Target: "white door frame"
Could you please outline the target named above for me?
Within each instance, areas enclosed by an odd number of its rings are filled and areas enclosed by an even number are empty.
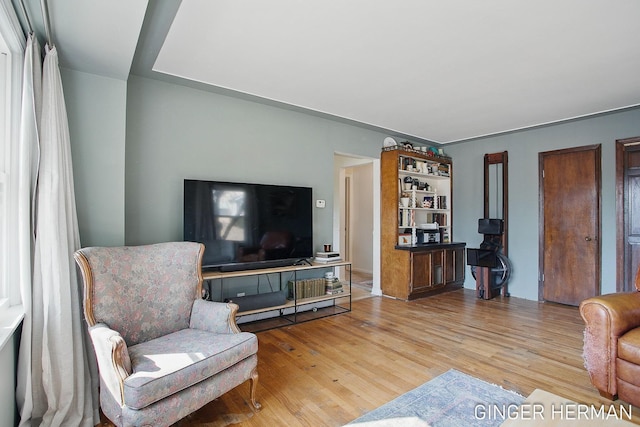
[[[350,167],[366,163],[372,163],[373,189],[371,196],[372,200],[373,231],[372,240],[372,264],[373,274],[372,295],[382,295],[380,280],[380,159],[364,157],[351,154],[341,153],[334,153],[334,212],[333,241],[343,243],[345,236],[344,230],[345,228],[345,208],[344,204],[345,200],[344,187],[346,169]],[[336,248],[336,250],[341,250],[341,248]]]

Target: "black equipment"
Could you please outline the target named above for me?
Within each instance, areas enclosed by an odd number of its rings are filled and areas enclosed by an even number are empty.
[[[473,276],[476,281],[476,293],[479,299],[490,299],[496,296],[502,291],[504,296],[509,296],[507,289],[507,283],[511,275],[512,267],[510,260],[502,253],[502,236],[504,232],[504,222],[500,219],[478,219],[478,233],[485,235],[479,249],[467,248],[467,265],[471,265],[471,271]]]

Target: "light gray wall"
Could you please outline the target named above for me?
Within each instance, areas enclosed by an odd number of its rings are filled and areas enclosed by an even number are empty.
[[[314,210],[315,243],[332,240],[333,186],[333,160],[335,152],[378,158],[382,139],[387,135],[304,114],[143,78],[132,76],[127,87],[122,81],[62,70],[70,125],[79,223],[83,245],[139,244],[182,239],[182,180],[187,177],[306,185],[314,188],[314,199],[326,199],[327,208]],[[445,151],[454,158],[454,240],[467,242],[469,247],[477,247],[481,240],[476,228],[478,218],[482,216],[483,154],[507,150],[509,154],[510,230],[510,256],[515,267],[510,287],[513,296],[538,300],[538,152],[602,143],[602,293],[615,291],[615,140],[640,135],[640,108],[627,111],[469,142],[445,146]],[[467,267],[466,287],[472,289],[475,285]]]
[[[82,246],[116,246],[124,244],[124,187],[126,108],[126,82],[71,70],[63,69],[62,74],[69,125],[74,173],[74,188],[76,193],[78,221]]]
[[[317,250],[322,242],[332,240],[333,184],[333,170],[334,152],[351,153],[363,156],[378,157],[385,134],[367,130],[310,115],[140,77],[131,76],[128,87],[126,163],[126,244],[142,244],[182,239],[182,185],[185,178],[252,182],[308,186],[313,188],[313,199],[324,199],[327,203],[326,209],[314,209],[314,244]]]
[[[467,241],[467,247],[478,247],[483,237],[477,233],[477,220],[483,216],[483,158],[485,153],[508,151],[509,187],[509,257],[513,263],[513,275],[508,287],[513,296],[538,301],[538,153],[566,148],[602,144],[602,293],[614,292],[616,287],[615,281],[616,255],[615,192],[615,140],[640,135],[640,108],[627,111],[525,131],[512,133],[471,142],[445,146],[445,152],[453,157],[454,169],[453,213],[454,221],[454,241]],[[475,288],[475,284],[468,268],[465,287]]]

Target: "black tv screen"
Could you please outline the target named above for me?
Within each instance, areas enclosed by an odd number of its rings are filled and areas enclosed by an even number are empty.
[[[184,179],[184,241],[202,242],[205,246],[203,269],[217,269],[225,271],[291,265],[296,262],[313,256],[312,195],[312,188],[304,187],[196,180]]]

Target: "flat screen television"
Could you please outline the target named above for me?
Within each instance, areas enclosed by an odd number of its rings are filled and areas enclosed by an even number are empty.
[[[184,209],[183,213],[184,241],[202,242],[205,246],[203,269],[229,271],[291,265],[313,256],[312,189],[307,187],[196,180],[184,179]]]

